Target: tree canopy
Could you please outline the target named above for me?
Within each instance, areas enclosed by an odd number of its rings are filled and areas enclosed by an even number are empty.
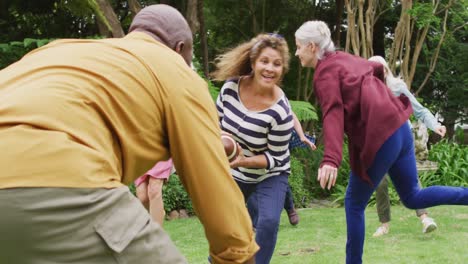
[[[28,51],[46,43],[51,39],[64,38],[121,37],[126,33],[132,18],[142,7],[157,3],[169,4],[178,9],[187,19],[195,35],[195,56],[205,75],[213,69],[213,60],[220,53],[263,32],[275,32],[284,36],[288,43],[292,58],[295,51],[294,32],[306,20],[323,20],[330,26],[336,46],[340,49],[366,58],[376,54],[386,57],[395,73],[401,75],[411,88],[432,111],[440,113],[449,129],[458,120],[466,122],[467,104],[467,59],[468,50],[467,41],[468,15],[467,0],[335,0],[279,0],[275,1],[257,0],[165,0],[158,1],[128,0],[41,0],[33,1],[3,0],[0,4],[0,37],[0,68],[5,67],[19,58]],[[312,83],[313,70],[302,68],[298,60],[293,58],[290,69],[283,82],[283,89],[292,100],[308,101],[315,105]]]

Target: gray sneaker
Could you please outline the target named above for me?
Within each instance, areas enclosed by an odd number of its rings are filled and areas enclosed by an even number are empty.
[[[431,217],[427,217],[422,220],[423,228],[423,233],[429,233],[437,229],[437,225],[434,220],[435,219],[429,218]]]

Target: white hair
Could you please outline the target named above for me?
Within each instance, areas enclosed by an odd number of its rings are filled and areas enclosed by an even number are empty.
[[[305,45],[310,43],[314,43],[319,47],[319,51],[317,55],[317,59],[322,59],[325,52],[331,52],[335,51],[335,47],[333,42],[331,39],[331,35],[330,30],[325,22],[316,20],[314,21],[308,21],[303,24],[295,33],[295,37],[301,44]]]
[[[403,80],[399,77],[395,77],[389,67],[387,62],[383,57],[379,56],[373,56],[368,59],[370,61],[377,62],[383,65],[386,74],[385,77],[385,82],[388,88],[390,88],[394,93],[398,90],[398,86],[404,84],[406,87],[406,85]]]

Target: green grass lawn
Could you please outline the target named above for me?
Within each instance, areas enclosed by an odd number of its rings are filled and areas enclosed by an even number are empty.
[[[391,227],[388,235],[378,238],[373,238],[372,235],[378,225],[378,221],[375,208],[371,207],[366,210],[366,239],[363,259],[364,263],[406,264],[413,263],[417,264],[426,263],[461,264],[468,263],[468,206],[441,206],[429,209],[429,213],[436,221],[439,228],[431,234],[423,234],[420,222],[415,213],[401,206],[393,206]],[[281,221],[277,244],[271,264],[344,263],[345,257],[346,230],[344,208],[299,209],[300,222],[297,227],[290,226],[286,214],[283,213]],[[191,218],[165,222],[164,227],[182,253],[192,264],[207,264],[208,245],[201,225],[197,218]]]

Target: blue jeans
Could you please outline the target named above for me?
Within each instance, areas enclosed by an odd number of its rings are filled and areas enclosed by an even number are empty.
[[[468,188],[456,187],[433,186],[422,189],[418,184],[418,180],[413,140],[409,126],[406,123],[396,131],[379,149],[371,166],[367,172],[373,184],[373,186],[359,178],[354,172],[350,172],[350,178],[346,193],[345,204],[347,227],[346,263],[351,264],[362,263],[362,259],[365,231],[365,222],[364,211],[371,196],[377,186],[388,171],[390,176],[403,204],[410,209],[420,209],[444,204],[449,205],[468,205]]]
[[[293,209],[294,209],[294,203],[292,190],[289,184],[288,183],[287,189],[286,196],[285,196],[284,209],[288,212]]]
[[[237,182],[243,194],[246,201],[248,201],[247,205],[253,224],[256,229],[256,241],[260,248],[256,255],[255,259],[257,264],[268,264],[272,257],[275,248],[281,213],[284,206],[286,192],[288,184],[288,174],[282,174],[284,175],[274,176],[255,184],[248,184],[240,182]]]
[[[288,183],[286,194],[285,193],[284,209],[288,212],[295,208],[292,189],[291,188],[289,184]],[[249,203],[252,203],[256,200],[255,195],[250,195],[249,199],[247,202],[249,207]],[[254,207],[253,206],[253,204],[251,204],[250,207]],[[254,208],[250,208],[252,209]]]

